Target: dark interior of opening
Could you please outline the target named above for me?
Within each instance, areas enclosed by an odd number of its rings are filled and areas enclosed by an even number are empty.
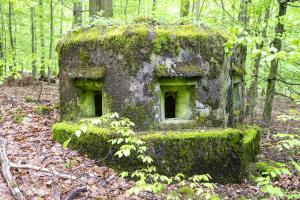
[[[100,92],[95,92],[94,98],[95,106],[95,115],[96,117],[101,116],[102,116],[102,93]]]
[[[175,104],[176,100],[176,93],[172,92],[167,92],[169,93],[165,93],[165,118],[175,118],[175,108],[176,102]]]

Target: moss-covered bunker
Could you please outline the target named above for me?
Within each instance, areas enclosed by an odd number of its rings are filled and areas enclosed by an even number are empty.
[[[244,108],[243,101],[243,94],[244,74],[237,71],[243,71],[244,57],[242,53],[230,57],[226,56],[223,48],[226,38],[220,34],[207,31],[192,25],[148,25],[144,23],[139,23],[132,25],[125,25],[102,27],[83,28],[70,33],[60,42],[59,47],[60,84],[61,120],[74,120],[84,117],[99,116],[108,112],[117,112],[135,122],[137,130],[166,127],[165,124],[185,124],[191,121],[195,124],[213,126],[230,126],[241,120]]]
[[[222,48],[227,39],[220,34],[207,31],[192,25],[164,25],[141,23],[126,25],[83,28],[70,33],[58,45],[60,73],[60,114],[62,121],[76,121],[81,118],[99,116],[111,112],[117,112],[133,121],[137,130],[147,131],[155,129],[174,129],[195,128],[205,126],[223,127],[234,126],[242,120],[244,108],[244,71],[245,53],[242,48],[237,47],[234,55],[227,56]],[[150,147],[151,153],[160,172],[173,175],[179,171],[189,175],[200,173],[210,173],[217,182],[236,182],[242,178],[247,163],[252,160],[258,151],[259,135],[258,130],[252,129],[246,130],[226,129],[217,131],[203,132],[196,131],[179,133],[174,132],[149,134],[141,137]],[[71,147],[87,154],[92,158],[101,159],[114,147],[108,142],[111,136],[109,129],[93,128],[80,137],[71,139]],[[54,139],[62,143],[81,126],[77,124],[64,122],[54,125],[53,130]],[[129,169],[140,164],[133,160],[122,160],[111,156],[107,161],[108,165],[121,169]]]

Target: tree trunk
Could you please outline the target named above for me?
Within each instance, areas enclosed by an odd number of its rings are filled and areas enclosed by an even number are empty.
[[[141,1],[142,0],[138,0],[138,16],[140,13]]]
[[[200,8],[201,0],[197,0],[195,10],[196,20],[199,21],[200,19]]]
[[[261,53],[258,53],[255,58],[255,62],[254,67],[252,74],[252,81],[250,85],[247,97],[247,109],[246,114],[252,118],[253,120],[254,116],[255,112],[254,113],[255,107],[258,90],[258,82],[259,72],[261,57]],[[269,4],[266,10],[265,17],[264,16],[264,21],[267,25],[270,15],[270,4]],[[262,37],[265,38],[266,38],[267,30],[267,26],[265,26],[262,31]],[[261,43],[257,45],[257,49],[261,50],[264,46],[264,41],[261,42]]]
[[[153,16],[156,10],[156,8],[157,0],[152,0],[152,12]]]
[[[62,38],[63,32],[63,23],[64,13],[63,10],[64,12],[63,7],[63,0],[60,0],[60,38]]]
[[[13,36],[12,27],[12,23],[13,7],[12,2],[9,2],[9,8],[8,25],[9,36],[10,42],[11,52],[13,60],[13,63],[15,67],[16,61],[16,56],[15,58],[16,54],[15,44],[14,41],[15,41]],[[12,66],[10,64],[9,69],[12,70]]]
[[[54,35],[53,18],[53,0],[50,0],[50,35],[49,52],[49,61],[47,75],[47,80],[48,84],[50,84],[51,72],[51,70],[53,66],[53,39]]]
[[[43,0],[39,0],[39,9],[40,7],[39,13],[39,17],[40,33],[40,40],[41,50],[40,48],[41,55],[40,60],[41,58],[41,63],[40,74],[41,78],[45,78],[46,77],[45,66],[45,48],[44,31],[44,20],[43,16],[44,12],[43,4]]]
[[[264,107],[263,114],[263,124],[265,127],[269,127],[271,118],[272,108],[273,99],[276,92],[275,85],[278,72],[278,64],[279,60],[275,57],[271,62],[271,67],[269,73],[267,84],[266,94]],[[281,38],[284,32],[284,24],[281,23],[280,19],[281,17],[286,15],[287,7],[287,2],[278,1],[279,5],[279,12],[277,17],[278,21],[275,30],[275,37],[272,43],[279,53],[280,49],[281,51],[282,43]]]
[[[36,71],[37,73],[36,64],[36,43],[35,45],[36,39],[36,25],[35,21],[36,23],[35,16],[36,16],[35,13],[35,7],[32,6],[30,9],[31,15],[31,42],[32,46],[31,44],[32,50],[32,75],[35,79],[36,77]]]
[[[125,17],[127,13],[128,3],[129,0],[126,0],[125,4],[124,13]]]
[[[188,0],[181,0],[180,11],[181,16],[184,17],[188,16],[190,7],[190,1]]]
[[[248,7],[251,2],[251,0],[241,0],[240,7],[239,15],[238,16],[238,20],[242,23],[243,23],[244,28],[246,29],[247,25],[249,21]]]
[[[241,72],[245,71],[245,64],[247,52],[247,46],[243,45],[235,45],[233,49],[233,53],[232,53],[230,66],[231,66],[230,72],[232,80],[231,79],[231,84],[228,90],[229,92],[229,99],[230,99],[228,103],[227,108],[229,115],[229,119],[232,119],[228,123],[229,125],[234,127],[238,122],[242,122],[245,114],[246,97],[245,86],[245,79],[244,75],[237,71],[236,68],[238,68]],[[243,25],[246,31],[249,20],[248,11],[248,6],[251,0],[242,0],[240,4],[240,9],[238,17],[239,23],[240,21]],[[243,35],[238,35],[238,37],[243,37]]]
[[[73,3],[74,8],[73,9],[73,18],[74,16],[73,26],[81,26],[82,24],[82,4],[81,0],[79,1],[77,1]]]
[[[3,58],[4,60],[4,36],[2,22],[3,11],[2,10],[2,5],[0,5],[0,15],[1,25],[0,40],[0,78],[3,74],[4,70]]]
[[[113,1],[111,0],[89,0],[89,16],[91,20],[92,21],[98,14],[98,12],[103,11],[103,16],[106,17],[112,17],[113,15]]]

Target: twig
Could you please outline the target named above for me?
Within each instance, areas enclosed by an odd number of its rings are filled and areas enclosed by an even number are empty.
[[[87,191],[87,187],[83,186],[84,187],[80,187],[73,190],[69,192],[66,198],[64,199],[67,200],[73,200],[76,196],[82,192],[83,192]]]
[[[25,200],[25,199],[17,184],[15,179],[12,175],[10,171],[10,163],[7,156],[5,148],[5,143],[3,139],[1,137],[0,140],[0,157],[1,169],[1,173],[6,182],[11,193],[16,200]]]
[[[52,174],[54,175],[62,178],[76,180],[77,178],[78,177],[71,175],[67,174],[58,172],[54,170],[49,170],[51,169],[36,166],[27,164],[24,165],[22,164],[11,163],[10,161],[10,167],[14,168],[23,169],[31,169],[44,172],[47,173]]]

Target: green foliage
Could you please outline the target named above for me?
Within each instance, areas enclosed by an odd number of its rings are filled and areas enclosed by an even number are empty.
[[[262,176],[258,177],[256,180],[258,184],[261,188],[262,192],[264,192],[266,197],[272,197],[294,199],[299,199],[300,195],[299,189],[294,192],[289,191],[286,189],[276,186],[275,182],[279,177],[284,175],[291,177],[295,171],[298,173],[300,172],[300,163],[296,162],[290,156],[290,163],[283,163],[272,161],[270,160],[256,163],[256,166]],[[297,134],[278,133],[272,136],[277,140],[277,148],[279,151],[283,151],[287,153],[291,156],[298,156],[300,148],[300,136]],[[277,119],[282,121],[293,120],[299,120],[299,112],[296,110],[291,110],[289,115],[282,115]]]
[[[21,109],[17,109],[16,113],[15,113],[13,121],[15,122],[13,123],[22,124],[26,115],[26,113]]]
[[[25,102],[30,103],[35,102],[35,99],[33,97],[27,96],[25,98]]]
[[[34,108],[34,112],[39,115],[48,115],[51,111],[51,110],[48,106],[42,105],[40,106],[35,106]]]

